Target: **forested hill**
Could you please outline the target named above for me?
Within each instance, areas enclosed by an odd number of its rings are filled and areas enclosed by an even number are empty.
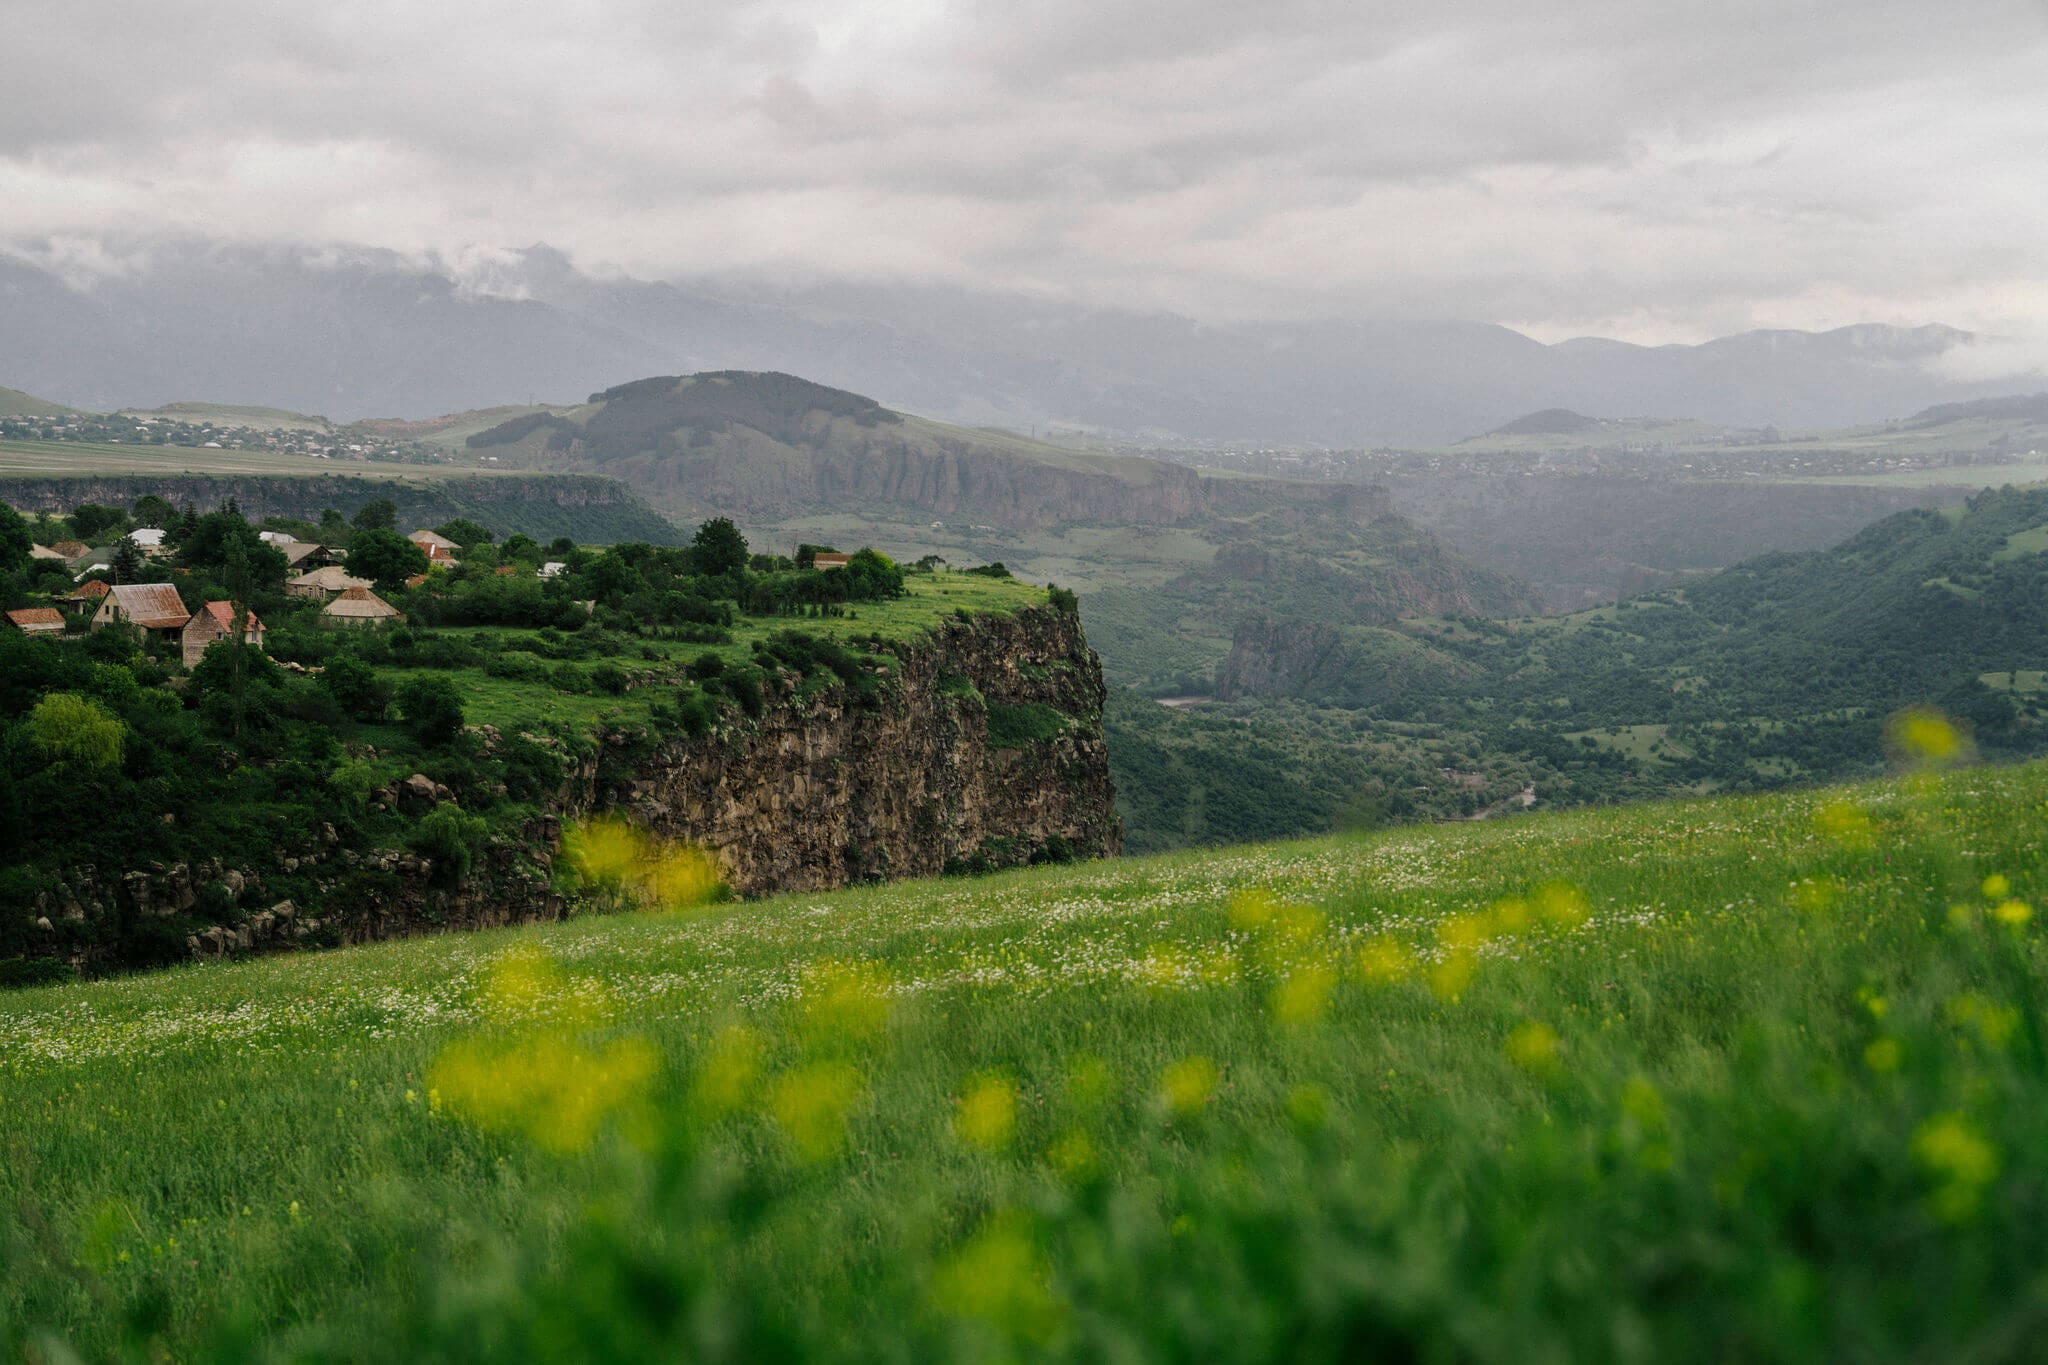
[[[2008,757],[2048,751],[2040,710],[2048,700],[2048,487],[1984,492],[1963,508],[1898,513],[1828,550],[1760,557],[1687,587],[1568,617],[1495,621],[1465,617],[1337,629],[1305,621],[1269,618],[1246,622],[1218,679],[1225,697],[1291,699],[1409,724],[1437,725],[1483,737],[1485,750],[1542,764],[1537,787],[1546,800],[1600,800],[1677,790],[1764,786],[1871,769],[1882,760],[1884,726],[1901,708],[1931,704],[1964,722],[1985,754]]]
[[[511,465],[605,473],[625,480],[675,514],[727,514],[755,524],[809,514],[857,509],[965,516],[993,527],[1026,528],[1074,521],[1179,524],[1275,503],[1346,509],[1362,523],[1385,510],[1385,497],[1369,490],[1278,481],[1207,478],[1184,466],[1138,457],[1079,451],[997,431],[955,427],[888,410],[868,398],[785,374],[725,371],[642,379],[592,394],[586,405],[524,414],[467,438],[467,447]]]

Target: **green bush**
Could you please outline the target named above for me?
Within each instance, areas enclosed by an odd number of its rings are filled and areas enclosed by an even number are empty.
[[[408,839],[408,846],[415,852],[434,861],[434,880],[443,885],[457,884],[467,878],[476,852],[486,838],[487,826],[483,818],[467,814],[456,804],[444,802],[438,805],[419,822]]]
[[[398,692],[398,708],[407,727],[419,742],[430,748],[450,743],[463,729],[465,720],[461,694],[455,683],[445,677],[431,676],[411,679]]]
[[[1069,717],[1045,703],[1029,702],[1017,705],[995,704],[988,707],[988,738],[990,747],[998,749],[1017,748],[1052,739],[1065,732],[1069,724]]]

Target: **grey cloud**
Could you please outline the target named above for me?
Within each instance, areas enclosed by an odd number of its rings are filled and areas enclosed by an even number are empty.
[[[441,254],[546,239],[587,265],[663,274],[719,269],[937,278],[1220,315],[1398,311],[1498,318],[1557,332],[1609,322],[1689,334],[1732,324],[1848,321],[1841,310],[1921,311],[1977,327],[2048,307],[2048,267],[2038,263],[2048,168],[2048,14],[2036,0],[1680,3],[1324,0],[1003,3],[596,0],[551,6],[448,0],[433,5],[279,6],[264,0],[73,0],[10,19],[10,88],[0,99],[0,239],[156,231],[267,240],[340,240]]]

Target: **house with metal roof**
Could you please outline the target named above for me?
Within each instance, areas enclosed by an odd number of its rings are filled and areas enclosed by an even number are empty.
[[[168,584],[117,584],[109,589],[91,620],[91,627],[94,631],[116,624],[132,625],[148,634],[167,640],[176,639],[192,615],[184,607],[175,586]]]
[[[287,596],[306,598],[329,597],[358,587],[366,589],[373,586],[370,580],[350,575],[343,567],[331,565],[308,572],[287,580],[283,588]]]

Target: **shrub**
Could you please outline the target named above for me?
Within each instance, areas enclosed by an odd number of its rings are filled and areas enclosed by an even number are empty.
[[[998,749],[1017,748],[1051,739],[1064,732],[1068,723],[1065,714],[1044,703],[1031,702],[1018,705],[991,705],[988,709],[988,738],[990,747]]]
[[[453,803],[443,802],[430,811],[416,826],[407,844],[415,852],[434,861],[434,880],[444,885],[457,884],[467,877],[472,866],[475,852],[485,838],[487,827],[483,819],[466,813]]]
[[[117,766],[122,760],[126,730],[122,722],[90,699],[73,693],[53,693],[43,698],[29,714],[24,725],[31,746],[48,761],[67,768],[94,769]]]
[[[326,664],[320,677],[320,683],[347,715],[358,720],[380,719],[392,700],[392,689],[369,664],[353,654],[337,654]]]
[[[465,717],[460,693],[455,684],[447,678],[435,676],[411,679],[399,690],[398,699],[400,713],[408,728],[419,742],[431,748],[451,742],[463,729]]]
[[[612,695],[621,695],[626,691],[630,680],[626,671],[615,663],[606,662],[596,665],[589,673],[591,683],[600,691]]]

